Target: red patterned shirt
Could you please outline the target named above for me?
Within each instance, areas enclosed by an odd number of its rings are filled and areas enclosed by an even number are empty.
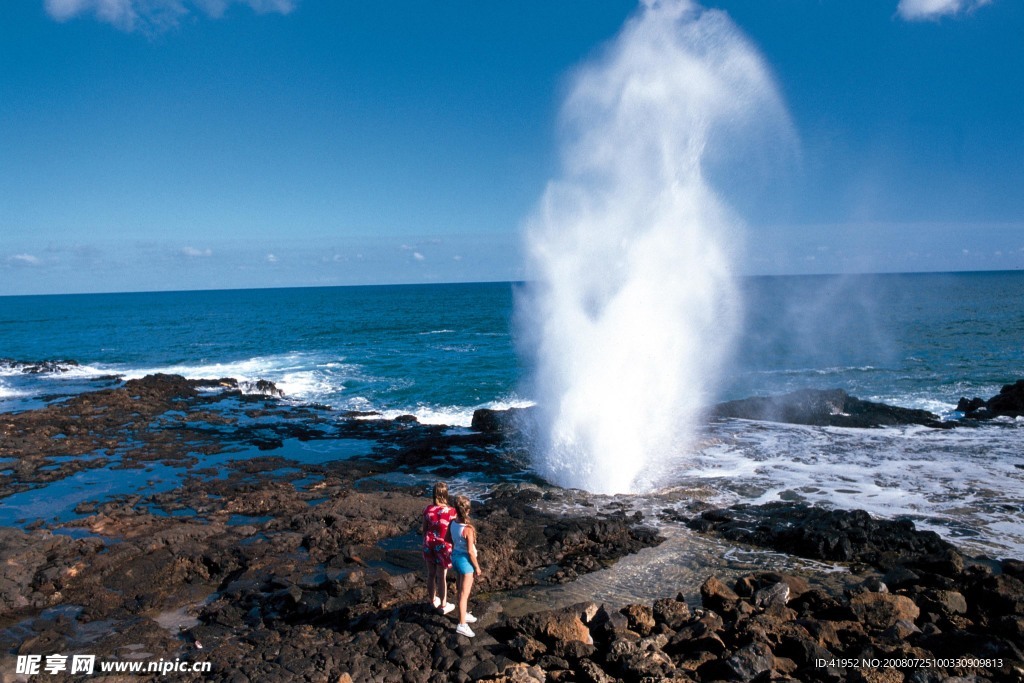
[[[430,505],[424,511],[426,533],[424,539],[424,549],[435,549],[439,543],[445,546],[450,553],[450,546],[444,540],[450,522],[458,516],[455,508],[445,505]]]

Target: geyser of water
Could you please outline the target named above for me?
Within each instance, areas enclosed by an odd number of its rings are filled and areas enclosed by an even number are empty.
[[[562,174],[551,182],[525,232],[529,283],[517,301],[520,340],[529,358],[540,417],[534,465],[543,476],[560,485],[607,493],[641,490],[653,486],[669,458],[685,451],[734,341],[740,309],[732,267],[739,235],[737,218],[714,191],[710,179],[730,164],[745,162],[741,153],[766,132],[788,136],[788,117],[762,59],[723,12],[707,11],[688,0],[651,0],[643,3],[599,57],[581,67],[572,80],[563,109]]]

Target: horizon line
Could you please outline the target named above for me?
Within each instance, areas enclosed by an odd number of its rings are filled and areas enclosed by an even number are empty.
[[[31,297],[84,296],[130,294],[176,294],[211,292],[270,291],[306,289],[363,288],[388,287],[447,286],[497,284],[522,285],[529,280],[468,280],[462,281],[428,282],[394,282],[326,285],[300,285],[180,289],[116,290],[73,292],[42,292],[19,294],[0,294],[0,299]],[[1024,266],[1010,269],[994,269],[935,271],[928,270],[916,271],[829,272],[811,273],[769,273],[740,275],[737,279],[823,277],[867,277],[890,276],[991,274],[1024,272]]]

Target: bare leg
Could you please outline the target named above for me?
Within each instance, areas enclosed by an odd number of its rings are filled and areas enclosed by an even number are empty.
[[[427,577],[428,602],[432,604],[434,599],[437,595],[437,572],[438,566],[426,558],[425,560],[428,578]]]
[[[456,616],[459,623],[462,623],[462,619],[460,609],[461,609],[462,599],[463,575],[456,572],[455,588],[456,606]]]
[[[446,603],[447,605],[447,569],[441,566],[436,566],[436,572],[438,585],[437,590],[437,594],[440,596],[442,609]]]
[[[457,582],[458,592],[458,600],[457,613],[459,624],[466,624],[466,616],[468,613],[468,600],[474,579],[474,573],[469,573],[464,575],[460,575],[459,581]]]

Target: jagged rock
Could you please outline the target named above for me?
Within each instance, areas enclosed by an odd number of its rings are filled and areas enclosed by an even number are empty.
[[[530,614],[525,616],[512,618],[507,621],[506,628],[518,633],[524,634],[552,646],[563,641],[578,641],[588,645],[593,643],[593,639],[588,628],[583,622],[577,609],[569,608],[561,611]]]
[[[894,625],[885,631],[885,636],[894,640],[904,640],[910,636],[922,632],[913,622],[905,620],[898,620]]]
[[[521,431],[533,412],[532,408],[511,408],[503,410],[497,410],[482,408],[474,411],[471,423],[471,428],[480,432],[506,434]]]
[[[753,602],[755,606],[763,608],[771,606],[785,606],[789,600],[790,592],[790,586],[786,583],[781,581],[770,586],[761,589],[756,592],[753,597]]]
[[[889,570],[882,578],[882,582],[893,589],[899,589],[916,583],[920,581],[920,576],[905,566],[898,566]]]
[[[660,650],[646,650],[632,653],[618,662],[618,669],[627,681],[638,681],[642,679],[648,679],[663,680],[676,668],[670,656]]]
[[[753,596],[756,592],[783,582],[789,589],[788,599],[794,599],[811,589],[806,579],[796,576],[771,572],[761,572],[756,574],[751,574],[740,577],[734,585],[734,591],[742,597],[748,598]]]
[[[927,411],[904,408],[865,401],[849,396],[844,390],[820,390],[806,389],[780,396],[748,398],[719,404],[710,412],[714,418],[737,418],[808,425],[864,428],[913,424],[942,428],[951,426],[940,421],[939,416]]]
[[[509,646],[515,651],[522,661],[527,662],[534,662],[540,657],[547,653],[548,647],[536,639],[524,634],[520,634],[508,642]]]
[[[968,604],[966,599],[963,594],[957,591],[945,590],[926,590],[917,601],[922,608],[934,611],[938,611],[947,615],[962,615],[967,613],[968,609]]]
[[[729,539],[815,559],[850,562],[857,561],[884,568],[905,564],[914,568],[926,566],[938,571],[956,574],[963,569],[962,556],[947,542],[931,531],[918,531],[910,520],[881,520],[873,518],[863,510],[833,510],[796,503],[780,502],[757,506],[737,505],[729,508],[706,511],[687,524],[700,532],[713,532]]]
[[[998,615],[1013,615],[1024,616],[1024,581],[1004,573],[989,578],[983,584],[983,591],[978,596],[981,609],[990,611]]]
[[[239,385],[242,390],[249,393],[265,396],[284,397],[284,392],[276,386],[274,382],[262,379],[252,382],[244,382]]]
[[[627,619],[627,628],[642,636],[648,636],[655,625],[655,620],[652,608],[646,605],[632,604],[622,608],[620,611]]]
[[[920,610],[914,602],[909,598],[899,595],[876,593],[862,593],[850,599],[850,608],[859,619],[872,628],[882,630],[890,628],[901,620],[913,622],[920,614]]]
[[[986,420],[1001,416],[1012,417],[1019,417],[1024,416],[1024,380],[1017,380],[1016,383],[1004,385],[998,394],[986,401],[976,397],[972,399],[961,398],[957,406],[957,410],[964,413],[964,418],[972,420]]]
[[[759,642],[755,642],[741,648],[725,660],[725,665],[730,671],[734,677],[742,681],[748,681],[763,673],[775,669],[775,657],[767,645]]]
[[[724,613],[734,612],[740,597],[731,589],[715,577],[710,577],[701,585],[700,590],[702,602],[705,608]]]
[[[602,669],[599,665],[592,661],[588,660],[582,660],[579,664],[577,668],[580,674],[580,679],[585,683],[616,683],[616,679]]]
[[[690,619],[690,611],[686,602],[681,599],[678,598],[674,599],[658,599],[653,603],[652,616],[657,624],[662,624],[673,630],[677,630]]]
[[[775,654],[786,657],[794,661],[801,667],[813,667],[818,660],[829,660],[832,656],[831,652],[809,636],[805,637],[797,633],[793,633],[782,638]]]

